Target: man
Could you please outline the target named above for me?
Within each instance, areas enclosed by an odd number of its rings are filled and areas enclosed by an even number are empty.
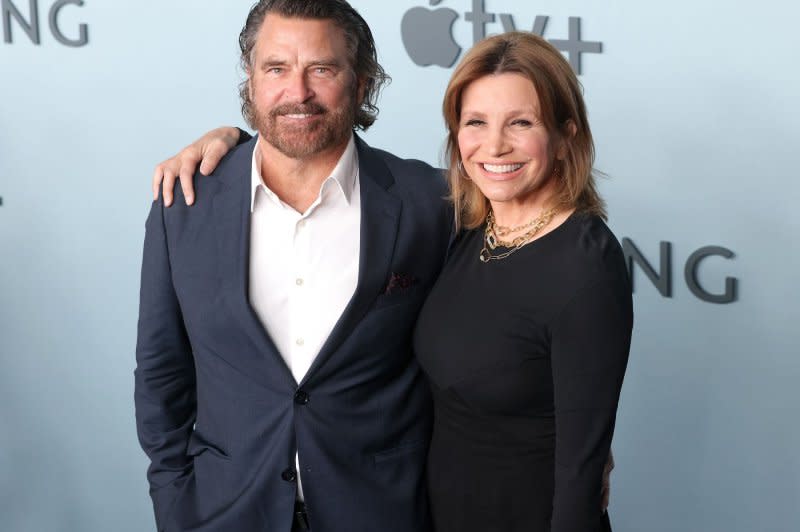
[[[439,172],[420,162],[402,160],[368,146],[352,133],[355,128],[366,129],[375,119],[374,101],[383,78],[369,27],[344,0],[262,0],[252,8],[240,37],[242,60],[249,76],[242,88],[243,114],[260,135],[230,152],[210,176],[196,179],[193,208],[180,201],[167,210],[162,199],[154,202],[146,224],[135,379],[136,418],[140,441],[151,462],[148,474],[158,531],[205,531],[422,532],[429,530],[424,469],[432,413],[428,391],[410,349],[411,330],[420,307],[442,265],[452,217],[442,199],[446,192]]]

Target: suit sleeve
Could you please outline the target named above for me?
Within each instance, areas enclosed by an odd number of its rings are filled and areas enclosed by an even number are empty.
[[[551,531],[556,532],[600,532],[606,517],[601,514],[601,492],[603,468],[609,454],[620,392],[628,358],[633,320],[630,288],[625,279],[603,281],[583,288],[560,313],[552,327],[552,355],[556,432],[555,465],[555,485]]]
[[[152,462],[147,470],[158,530],[163,530],[166,516],[183,484],[192,470],[192,462],[186,455],[188,440],[193,429],[196,413],[195,371],[191,348],[185,328],[180,307],[172,281],[164,219],[163,203],[161,199],[153,203],[146,225],[141,281],[134,395],[138,436],[141,446]]]
[[[236,145],[237,146],[241,145],[249,141],[253,138],[251,134],[248,132],[242,129],[237,127],[237,128],[239,132],[239,137],[238,141]]]

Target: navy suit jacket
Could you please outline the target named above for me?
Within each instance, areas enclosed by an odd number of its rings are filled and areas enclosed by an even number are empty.
[[[148,472],[158,531],[290,532],[296,491],[295,452],[299,452],[305,499],[313,532],[423,532],[430,529],[424,471],[432,414],[429,391],[411,350],[412,328],[424,299],[442,266],[453,219],[445,200],[445,184],[440,172],[419,161],[403,160],[357,140],[362,217],[359,275],[355,293],[304,379],[297,383],[248,302],[251,160],[255,139],[234,148],[210,177],[195,177],[196,203],[187,208],[178,189],[175,204],[168,209],[156,200],[147,219],[143,259],[135,380],[136,419],[140,443],[151,460]],[[280,248],[275,250],[275,261],[282,260]]]

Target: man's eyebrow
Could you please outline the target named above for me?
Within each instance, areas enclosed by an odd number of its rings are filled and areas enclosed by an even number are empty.
[[[270,57],[264,59],[261,63],[261,67],[279,66],[289,64],[284,60],[281,59]]]
[[[339,67],[343,64],[338,59],[332,57],[328,58],[322,58],[310,61],[308,63],[309,66],[322,66],[335,67]]]
[[[305,68],[312,67],[320,67],[320,66],[336,68],[342,68],[343,62],[333,57],[328,58],[321,58],[312,60],[306,63]],[[262,70],[278,66],[285,66],[290,65],[288,61],[274,57],[267,57],[260,63],[260,67]]]
[[[287,63],[283,61],[272,61],[266,60],[261,62],[260,67],[259,67],[262,72],[266,72],[273,68],[280,67],[285,68],[287,65]]]

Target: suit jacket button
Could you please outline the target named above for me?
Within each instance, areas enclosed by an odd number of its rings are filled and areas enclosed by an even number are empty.
[[[288,468],[282,472],[281,477],[284,481],[289,482],[294,482],[296,479],[296,473],[292,468]]]
[[[295,403],[299,405],[305,405],[309,403],[310,397],[306,392],[302,390],[298,390],[295,395],[294,398]]]

